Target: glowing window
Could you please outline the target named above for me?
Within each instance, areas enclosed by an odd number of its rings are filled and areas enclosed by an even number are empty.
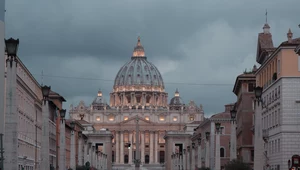
[[[173,116],[173,121],[175,121],[175,123],[178,119],[176,115],[174,118]]]
[[[128,120],[128,117],[126,116],[125,115],[124,120]]]
[[[99,115],[98,117],[97,115],[96,120],[99,121],[101,120]]]
[[[114,116],[110,116],[109,119],[109,121],[114,121]]]
[[[194,116],[190,116],[189,119],[190,121],[194,121]]]
[[[161,121],[165,121],[165,117],[164,116],[160,116],[159,119]]]

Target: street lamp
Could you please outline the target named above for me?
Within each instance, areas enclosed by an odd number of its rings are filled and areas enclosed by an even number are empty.
[[[13,61],[16,61],[16,58],[19,44],[19,39],[15,39],[11,38],[7,40],[5,40],[5,50],[7,54],[8,57],[7,60],[8,61],[10,62],[10,67],[12,68]]]
[[[221,124],[222,123],[216,122],[215,125],[217,132],[219,132]]]
[[[210,132],[206,132],[205,134],[206,138],[206,140],[209,140],[210,134]]]
[[[75,121],[72,121],[70,124],[70,126],[72,130],[73,132],[75,128]]]
[[[201,140],[202,140],[201,136],[197,139],[198,141],[198,145],[201,145]]]
[[[232,109],[231,111],[230,109],[231,119],[233,121],[235,121],[237,113],[236,107],[236,103]]]
[[[46,102],[47,100],[48,102],[49,95],[51,90],[51,86],[47,86],[45,85],[41,87],[42,91],[43,98],[44,104],[45,106]]]
[[[62,123],[63,123],[64,119],[65,119],[66,109],[61,109],[60,111],[60,115]]]
[[[16,57],[17,55],[18,47],[19,43],[19,39],[15,39],[11,38],[7,40],[5,40],[5,42],[7,55],[12,57]]]
[[[265,103],[262,99],[262,96],[263,88],[259,86],[258,86],[254,88],[254,91],[255,97],[258,103],[258,106],[261,102],[262,103],[262,107],[265,108],[266,107]]]

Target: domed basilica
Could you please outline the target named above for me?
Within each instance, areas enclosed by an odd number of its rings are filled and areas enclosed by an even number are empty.
[[[176,89],[175,94],[168,103],[168,93],[165,92],[165,85],[161,74],[155,65],[148,61],[139,37],[137,44],[133,51],[131,59],[120,68],[115,78],[114,85],[110,97],[109,104],[104,98],[100,90],[91,105],[87,105],[82,101],[76,106],[71,105],[69,113],[72,119],[79,120],[83,126],[91,125],[94,131],[103,129],[107,129],[113,134],[112,145],[112,162],[116,165],[132,164],[135,158],[136,152],[136,121],[138,118],[140,151],[141,164],[159,164],[165,161],[165,153],[166,145],[164,137],[167,131],[193,131],[203,119],[204,113],[202,109],[202,105],[197,106],[192,100],[187,104],[184,103],[180,96],[178,89]]]

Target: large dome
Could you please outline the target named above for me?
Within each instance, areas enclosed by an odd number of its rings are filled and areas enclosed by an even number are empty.
[[[164,83],[161,75],[159,71],[156,67],[155,65],[148,61],[145,55],[144,49],[142,45],[141,46],[140,38],[138,38],[138,42],[136,47],[134,49],[133,54],[131,58],[131,61],[127,62],[124,66],[123,65],[116,76],[114,84],[115,89],[116,88],[122,86],[128,87],[129,86],[150,86],[159,87],[164,90]]]

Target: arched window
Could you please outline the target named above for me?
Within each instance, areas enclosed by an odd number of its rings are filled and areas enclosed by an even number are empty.
[[[225,157],[225,150],[222,146],[222,148],[220,148],[220,157],[223,158]]]

